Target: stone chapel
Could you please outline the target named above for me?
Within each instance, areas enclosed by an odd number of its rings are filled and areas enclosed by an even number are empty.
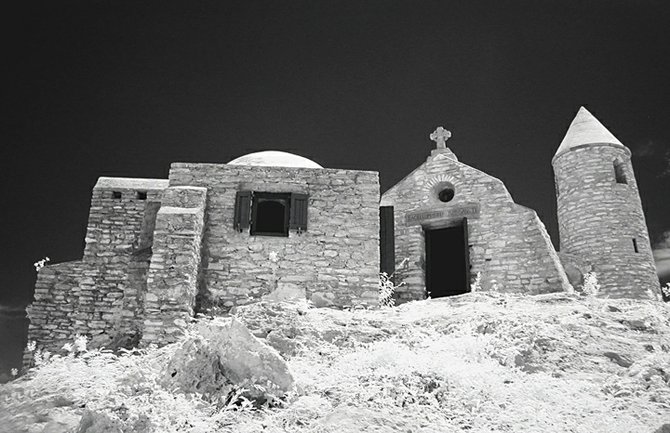
[[[561,250],[557,252],[535,211],[515,203],[502,181],[459,161],[446,142],[452,133],[440,127],[429,137],[437,144],[424,163],[380,196],[378,172],[324,168],[304,157],[276,151],[255,152],[224,164],[200,163],[172,163],[168,179],[136,179],[101,177],[94,186],[82,260],[46,266],[38,272],[33,303],[28,307],[29,339],[50,350],[57,350],[75,334],[88,334],[96,345],[113,345],[125,340],[143,344],[173,342],[196,311],[222,312],[276,293],[295,293],[321,305],[348,307],[377,305],[379,271],[393,274],[396,283],[404,283],[396,292],[398,303],[467,293],[476,278],[483,289],[534,294],[563,291],[580,284],[585,272],[597,272],[604,294],[615,297],[646,298],[660,291],[648,234],[628,149],[582,106],[552,160],[555,175]]]

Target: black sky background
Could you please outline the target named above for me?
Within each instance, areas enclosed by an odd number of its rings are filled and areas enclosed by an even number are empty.
[[[663,1],[321,1],[142,1],[63,1],[23,2],[3,10],[2,91],[1,182],[3,193],[0,304],[21,305],[31,301],[35,274],[32,263],[47,255],[55,262],[79,259],[82,254],[91,190],[98,176],[166,177],[171,161],[224,162],[252,151],[275,149],[298,153],[330,168],[379,170],[384,191],[423,162],[434,145],[427,136],[440,124],[454,133],[448,143],[460,160],[503,180],[517,203],[536,209],[557,244],[557,229],[551,159],[580,105],[584,105],[633,151],[635,168],[652,238],[670,229],[670,172],[667,159],[670,155],[670,29],[670,9]]]

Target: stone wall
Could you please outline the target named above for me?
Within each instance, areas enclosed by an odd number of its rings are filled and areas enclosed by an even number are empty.
[[[620,146],[604,144],[590,144],[576,147],[555,157],[553,163],[557,188],[557,204],[561,253],[565,253],[566,266],[573,268],[586,268],[597,273],[602,293],[612,297],[647,298],[649,293],[656,294],[659,290],[659,283],[653,259],[646,223],[630,158],[630,151]],[[620,160],[627,183],[616,183],[614,160]],[[569,256],[579,257],[579,264],[569,260]],[[637,246],[636,253],[633,238]]]
[[[231,166],[223,164],[177,164],[172,165],[169,184],[167,180],[100,178],[93,190],[84,256],[81,261],[49,266],[39,272],[34,302],[29,309],[30,325],[29,338],[48,350],[58,350],[77,333],[91,336],[95,346],[118,344],[134,335],[142,337],[144,343],[172,341],[194,311],[198,300],[204,309],[219,307],[224,311],[280,289],[300,289],[310,298],[319,293],[322,302],[342,306],[376,304],[379,261],[379,186],[377,173],[348,170]],[[288,237],[250,236],[249,231],[241,233],[233,228],[233,217],[236,192],[241,190],[264,192],[297,192],[308,194],[308,224],[306,232],[291,231]]]
[[[203,309],[217,307],[225,311],[234,306],[244,304],[278,289],[304,289],[308,298],[317,293],[337,306],[376,304],[379,266],[379,192],[378,173],[365,171],[277,167],[237,166],[217,164],[175,163],[170,167],[170,186],[199,186],[208,188],[206,223],[202,248],[202,283],[199,299]],[[291,229],[288,237],[250,236],[248,229],[240,233],[233,228],[233,221],[236,192],[243,190],[262,192],[308,193],[308,229],[300,234]]]
[[[100,344],[104,344],[119,335],[139,332],[141,313],[138,287],[132,283],[137,281],[137,271],[142,275],[141,254],[138,258],[138,253],[148,248],[147,241],[157,207],[150,204],[161,201],[162,191],[167,185],[166,180],[109,178],[99,178],[93,190],[83,261],[88,265],[83,271],[79,284],[78,296],[80,300],[80,306],[75,317],[75,332],[90,334]],[[149,211],[146,219],[145,210]]]
[[[106,345],[140,331],[142,312],[141,298],[150,257],[154,218],[161,199],[162,191],[167,185],[167,180],[109,178],[101,177],[93,188],[84,255],[81,261],[46,266],[39,272],[35,290],[34,301],[28,309],[30,323],[27,339],[37,341],[40,347],[53,351],[58,350],[77,333],[91,336],[93,345]]]
[[[79,302],[77,290],[79,277],[85,265],[80,261],[73,261],[45,266],[38,273],[34,293],[34,299],[27,309],[27,315],[29,319],[28,341],[34,341],[39,343],[39,347],[53,352],[60,350],[65,343],[72,342],[74,326],[74,317],[79,306]],[[24,364],[28,364],[31,358],[30,353],[26,352],[24,356]]]
[[[468,205],[479,209],[479,215],[468,218],[471,280],[480,272],[483,289],[489,290],[495,286],[499,291],[522,292],[532,294],[566,290],[568,286],[567,279],[544,226],[534,211],[514,203],[510,195],[501,181],[480,171],[459,162],[449,149],[435,150],[425,163],[383,194],[381,205],[394,207],[396,273],[396,281],[406,283],[397,292],[399,302],[425,298],[425,238],[424,229],[447,227],[456,223],[457,219],[444,218],[430,219],[419,225],[407,224],[405,217],[410,212],[420,210],[448,210]],[[455,192],[454,199],[446,203],[439,200],[438,195],[441,188],[448,184],[454,185]],[[410,260],[403,268],[398,267],[405,257]]]

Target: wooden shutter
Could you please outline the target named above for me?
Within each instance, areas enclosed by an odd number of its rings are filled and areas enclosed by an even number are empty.
[[[250,212],[252,197],[252,191],[238,191],[236,194],[235,206],[234,215],[234,228],[240,232],[249,228],[250,218]]]
[[[465,275],[466,286],[465,290],[469,292],[470,290],[470,267],[469,246],[468,223],[467,218],[463,218],[462,224],[463,230],[464,249]]]
[[[381,206],[380,211],[380,272],[386,272],[390,277],[395,271],[395,247],[394,224],[394,210],[393,206]]]
[[[308,200],[309,196],[307,194],[293,193],[291,195],[290,206],[289,229],[297,230],[299,233],[307,230],[308,216]]]

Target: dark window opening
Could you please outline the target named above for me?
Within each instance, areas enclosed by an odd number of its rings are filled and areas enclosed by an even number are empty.
[[[634,237],[632,240],[635,253],[639,253],[638,245],[636,240]]]
[[[455,194],[455,192],[453,188],[452,187],[448,187],[441,190],[438,195],[439,200],[443,202],[448,202],[452,200]]]
[[[113,191],[112,194],[112,198],[115,199],[121,199],[122,197],[122,193],[119,191]]]
[[[621,184],[627,184],[627,179],[623,163],[619,160],[615,160],[613,164],[614,164],[614,171],[615,175],[616,183]]]
[[[140,200],[146,200],[147,198],[147,192],[145,191],[137,191],[136,194],[136,198]]]
[[[290,194],[264,193],[255,193],[253,200],[251,222],[251,235],[288,236],[289,222],[289,206]]]

